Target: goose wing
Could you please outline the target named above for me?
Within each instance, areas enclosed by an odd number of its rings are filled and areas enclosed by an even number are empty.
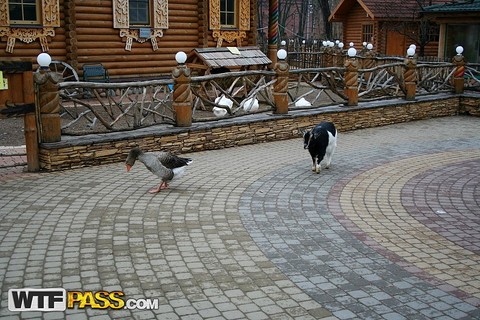
[[[189,158],[185,158],[177,156],[169,152],[160,152],[156,154],[156,156],[159,162],[165,167],[169,169],[173,169],[183,167],[188,165],[193,161]]]
[[[163,165],[156,155],[151,153],[144,153],[138,158],[145,166],[148,170],[159,177],[163,180],[167,180],[171,178],[173,174],[172,170]]]

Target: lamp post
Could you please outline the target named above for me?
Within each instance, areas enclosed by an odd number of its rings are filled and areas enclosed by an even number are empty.
[[[407,56],[404,62],[405,63],[404,74],[404,82],[405,88],[406,100],[415,100],[417,75],[416,72],[416,67],[415,50],[415,46],[411,45],[407,51]]]
[[[326,57],[325,61],[326,65],[326,67],[333,67],[334,65],[334,51],[333,46],[334,48],[335,43],[329,40],[328,39],[325,43],[326,47],[325,51]]]
[[[287,93],[288,89],[289,69],[288,63],[286,62],[287,54],[286,50],[280,49],[277,53],[277,62],[275,66],[276,77],[276,81],[273,88],[274,89],[273,96],[274,94],[275,109],[274,114],[288,114],[288,97]]]
[[[175,112],[176,122],[176,126],[181,127],[187,127],[192,125],[192,94],[190,85],[191,79],[190,77],[191,71],[186,65],[187,56],[184,52],[180,51],[176,53],[175,58],[178,65],[172,72],[172,76],[174,80],[173,105]]]
[[[349,106],[354,106],[358,105],[358,73],[359,63],[356,57],[357,51],[352,45],[347,52],[348,57],[345,62],[345,69],[346,67],[345,76],[345,93],[348,99],[347,104]]]
[[[344,43],[337,40],[336,43],[335,54],[336,56],[334,65],[338,67],[341,67],[344,63],[343,58],[344,60],[343,51]]]
[[[52,60],[49,54],[45,53],[42,53],[37,56],[37,62],[40,66],[39,71],[34,74],[34,81],[37,93],[37,105],[36,109],[39,133],[39,142],[57,142],[61,140],[60,102],[59,92],[59,88],[58,84],[61,80],[60,74],[54,72],[50,72],[49,66]]]
[[[464,57],[462,54],[464,50],[465,49],[461,46],[457,46],[456,49],[457,54],[453,57],[453,63],[454,63],[456,67],[455,68],[453,80],[454,88],[454,92],[458,94],[459,93],[463,93],[464,91],[464,82],[465,64]]]

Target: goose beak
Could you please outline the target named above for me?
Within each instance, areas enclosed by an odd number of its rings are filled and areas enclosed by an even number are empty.
[[[126,171],[129,172],[131,170],[132,166],[128,164],[126,164]]]

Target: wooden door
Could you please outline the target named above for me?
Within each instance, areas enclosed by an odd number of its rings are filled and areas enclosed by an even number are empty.
[[[406,47],[406,41],[405,36],[395,31],[388,31],[387,33],[386,48],[386,55],[389,56],[405,56],[407,48]]]

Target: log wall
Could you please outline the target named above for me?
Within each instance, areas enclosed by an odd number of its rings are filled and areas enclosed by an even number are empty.
[[[6,38],[2,38],[0,42],[0,61],[2,58],[13,59],[26,59],[30,61],[34,64],[34,71],[38,66],[36,63],[36,58],[42,51],[40,43],[38,39],[29,44],[16,39],[15,45],[13,53],[6,53]],[[64,4],[64,0],[60,0],[60,14],[61,28],[54,28],[55,32],[55,37],[48,37],[49,54],[52,56],[52,60],[64,60],[67,53],[66,48],[66,36],[63,10]]]
[[[107,68],[111,78],[122,77],[132,77],[157,76],[161,74],[169,74],[176,65],[175,55],[180,49],[187,52],[198,46],[199,40],[198,30],[199,26],[198,9],[197,0],[183,0],[169,1],[169,16],[168,20],[169,26],[163,33],[163,37],[157,38],[158,50],[154,51],[150,40],[143,43],[133,40],[131,51],[125,50],[125,40],[120,37],[120,29],[113,29],[113,6],[112,1],[84,0],[75,3],[76,35],[75,33],[77,46],[75,54],[79,67],[85,63],[102,63]]]
[[[367,12],[356,2],[349,11],[349,14],[343,22],[344,29],[343,32],[343,40],[347,47],[349,42],[354,42],[356,50],[361,49],[363,40],[362,37],[362,25],[374,23],[375,34],[373,44],[375,51],[384,54],[387,52],[386,33],[387,26],[393,22],[382,22],[374,20],[367,16]],[[438,53],[438,42],[430,42],[425,47],[424,55],[436,57]],[[405,54],[410,43],[406,43]],[[407,39],[406,42],[411,41]],[[417,52],[418,54],[418,47]]]
[[[373,22],[371,18],[366,18],[366,13],[362,7],[356,2],[352,7],[350,12],[346,20],[344,21],[343,40],[346,49],[348,49],[348,43],[353,42],[357,50],[360,50],[362,46],[362,24],[367,23],[365,22],[371,23]],[[378,45],[375,43],[373,43],[375,51],[379,51]]]
[[[170,0],[168,6],[168,29],[163,31],[163,37],[157,38],[158,50],[154,51],[150,40],[143,43],[133,40],[131,51],[125,50],[126,39],[120,37],[120,29],[113,29],[113,5],[112,0],[60,0],[61,28],[55,28],[55,37],[49,40],[49,53],[53,60],[65,61],[75,69],[81,78],[83,74],[82,67],[84,63],[102,63],[107,69],[111,78],[133,78],[152,77],[162,75],[169,75],[176,65],[175,54],[180,50],[188,53],[195,48],[202,47],[216,47],[216,41],[212,36],[212,32],[208,27],[208,0]],[[5,53],[6,41],[0,41],[0,58],[4,55],[15,58],[26,58],[33,62],[36,70],[36,57],[42,51],[38,40],[28,44],[17,40],[13,54]],[[256,45],[256,6],[256,0],[250,0],[252,7],[250,14],[251,20],[251,32],[247,32],[247,38],[243,41],[242,46]],[[224,43],[224,46],[237,44]]]

